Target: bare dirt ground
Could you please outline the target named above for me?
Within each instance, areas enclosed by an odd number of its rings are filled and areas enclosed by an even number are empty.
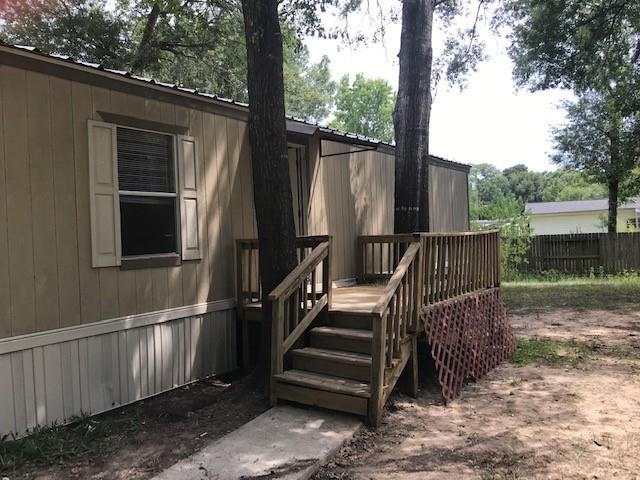
[[[16,442],[0,441],[0,479],[72,480],[97,479],[136,480],[147,479],[200,449],[213,440],[235,429],[254,418],[268,408],[266,398],[257,396],[247,377],[225,383],[215,379],[209,379],[94,417],[83,419],[77,423],[40,432]]]
[[[504,364],[476,383],[468,385],[459,399],[445,408],[436,387],[424,379],[418,400],[398,395],[392,401],[381,428],[376,432],[365,430],[316,475],[315,480],[352,479],[640,479],[640,316],[635,308],[622,311],[557,309],[539,309],[511,312],[511,319],[523,353],[518,360]]]

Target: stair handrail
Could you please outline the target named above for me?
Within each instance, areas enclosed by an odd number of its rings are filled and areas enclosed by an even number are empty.
[[[371,382],[371,402],[376,402],[372,410],[374,415],[379,415],[385,398],[385,369],[393,366],[394,358],[400,357],[402,344],[418,329],[419,314],[422,306],[422,272],[421,243],[418,239],[409,245],[393,273],[372,312],[374,316],[373,325]],[[377,419],[373,419],[374,425]]]
[[[273,376],[282,373],[284,368],[284,355],[297,343],[300,338],[322,311],[330,307],[332,290],[330,265],[331,251],[331,237],[321,243],[294,268],[276,288],[270,292],[269,299],[272,304],[271,380],[271,400],[275,401]],[[319,293],[317,290],[316,279],[319,267],[321,267],[321,285]]]

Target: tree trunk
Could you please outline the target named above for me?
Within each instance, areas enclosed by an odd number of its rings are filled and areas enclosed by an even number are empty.
[[[617,233],[617,215],[619,196],[619,185],[621,177],[625,174],[625,170],[621,166],[622,162],[620,146],[620,133],[621,121],[620,117],[616,115],[612,115],[610,121],[610,127],[607,133],[609,140],[610,169],[608,173],[607,181],[608,195],[608,214],[607,229],[609,233]]]
[[[161,12],[160,6],[158,2],[154,2],[153,6],[148,16],[140,43],[136,51],[136,54],[132,62],[131,68],[133,72],[142,72],[149,64],[151,57],[151,47],[153,37],[159,16]]]
[[[247,79],[249,103],[249,136],[251,148],[253,191],[259,241],[259,259],[262,282],[262,302],[263,310],[261,353],[258,365],[259,378],[268,385],[270,361],[271,331],[271,305],[268,300],[269,294],[297,264],[292,196],[288,166],[284,95],[282,35],[280,29],[277,0],[242,0],[247,54]]]
[[[609,233],[613,233],[617,232],[617,215],[618,207],[619,185],[619,180],[616,178],[610,178],[607,185],[608,189],[608,214],[607,229]]]
[[[394,116],[396,146],[395,153],[395,195],[394,228],[397,233],[407,233],[429,230],[429,173],[428,169],[429,127],[432,99],[431,95],[432,47],[432,34],[434,7],[434,0],[404,0],[402,12],[402,31],[401,36],[399,85]]]

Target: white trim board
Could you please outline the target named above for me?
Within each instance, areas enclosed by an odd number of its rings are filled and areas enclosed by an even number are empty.
[[[218,311],[234,309],[236,305],[236,299],[227,299],[204,303],[127,316],[86,324],[67,327],[59,329],[40,332],[0,339],[0,355],[33,348],[104,334],[145,326],[163,323],[174,320]]]

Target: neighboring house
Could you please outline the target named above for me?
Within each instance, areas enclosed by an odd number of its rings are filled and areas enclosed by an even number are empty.
[[[63,422],[83,413],[99,413],[237,367],[234,240],[256,236],[247,123],[248,106],[191,90],[23,48],[0,46],[0,345],[0,436],[12,431],[21,434],[35,426]],[[289,119],[289,160],[297,233],[333,235],[332,270],[334,282],[356,277],[356,236],[393,232],[394,147],[364,137]],[[470,167],[433,157],[430,167],[432,231],[466,230],[468,226],[467,174]]]
[[[603,233],[607,231],[608,206],[608,199],[598,199],[594,200],[586,200],[551,202],[543,202],[527,203],[525,210],[530,219],[530,225],[535,235],[582,233]],[[640,214],[640,199],[632,199],[618,207],[617,232],[636,231],[640,225],[638,221]]]

